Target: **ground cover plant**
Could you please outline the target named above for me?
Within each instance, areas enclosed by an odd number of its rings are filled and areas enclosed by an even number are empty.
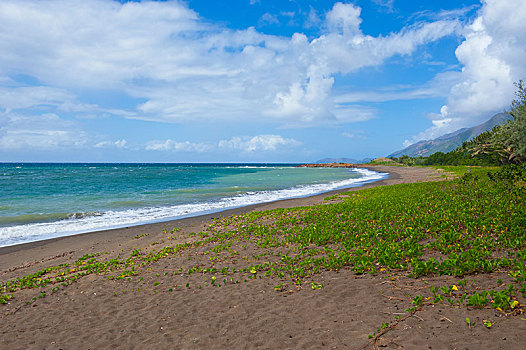
[[[226,285],[244,283],[256,279],[271,279],[275,293],[294,293],[306,288],[314,291],[328,287],[319,279],[323,272],[350,269],[357,275],[368,274],[383,276],[394,285],[402,279],[420,281],[425,287],[404,290],[407,308],[404,315],[397,315],[381,325],[369,336],[373,341],[402,321],[428,305],[439,304],[457,308],[491,308],[507,317],[523,314],[526,294],[526,165],[501,167],[497,169],[459,167],[452,170],[465,173],[458,180],[395,185],[342,193],[327,198],[323,205],[255,212],[242,215],[214,219],[203,231],[191,233],[185,243],[169,245],[174,236],[183,234],[176,228],[170,232],[164,232],[167,238],[147,248],[139,248],[110,259],[104,253],[86,255],[69,264],[54,266],[0,284],[0,303],[23,301],[19,307],[50,295],[85,276],[96,274],[122,285],[122,292],[151,293],[164,293],[205,288],[220,288]],[[479,284],[477,276],[495,275],[495,283],[491,286]],[[428,277],[444,277],[444,283],[425,286]],[[484,320],[483,327],[491,328],[494,320]],[[29,291],[35,291],[28,300],[20,300]],[[466,327],[477,327],[472,320],[466,322]]]

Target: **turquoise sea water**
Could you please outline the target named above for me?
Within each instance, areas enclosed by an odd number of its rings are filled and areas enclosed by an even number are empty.
[[[172,219],[280,199],[306,196],[376,180],[387,176],[362,169],[310,168],[298,168],[293,165],[275,164],[80,164],[0,163],[0,246],[9,245],[77,233]]]

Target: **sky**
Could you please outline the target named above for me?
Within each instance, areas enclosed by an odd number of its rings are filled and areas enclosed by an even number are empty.
[[[421,0],[356,0],[352,1],[254,0],[123,1],[109,0],[0,0],[0,162],[311,162],[327,157],[363,158],[385,156],[415,142],[476,125],[509,108],[516,90],[514,83],[526,77],[526,1],[520,0]]]

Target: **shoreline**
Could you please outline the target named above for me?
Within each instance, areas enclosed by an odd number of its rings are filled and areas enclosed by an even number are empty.
[[[161,232],[165,230],[169,230],[175,226],[183,227],[187,229],[199,226],[219,216],[227,217],[257,211],[315,205],[323,202],[324,198],[343,192],[353,191],[380,186],[386,186],[401,183],[428,181],[436,181],[442,178],[442,173],[431,168],[401,167],[378,165],[344,164],[327,164],[328,166],[365,168],[377,172],[387,173],[388,177],[380,180],[366,183],[360,186],[339,189],[305,197],[284,199],[223,210],[211,213],[172,220],[93,231],[52,238],[0,247],[0,266],[4,267],[12,265],[23,265],[29,259],[40,260],[57,255],[56,251],[95,251],[100,242],[110,246],[121,245],[123,240],[133,239],[134,236]],[[305,164],[304,166],[310,166],[321,167],[325,164]],[[13,261],[13,254],[17,257]]]

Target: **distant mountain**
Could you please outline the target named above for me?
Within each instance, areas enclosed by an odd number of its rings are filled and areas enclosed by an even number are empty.
[[[353,159],[349,158],[326,158],[316,161],[315,163],[319,164],[334,163],[346,163],[357,164],[366,163],[374,159],[372,158],[367,158],[360,160]]]
[[[433,153],[440,152],[446,153],[455,149],[462,145],[464,142],[468,141],[482,133],[489,130],[511,118],[510,114],[504,113],[500,113],[495,115],[486,122],[477,126],[470,128],[463,128],[451,133],[446,134],[433,140],[423,140],[409,146],[399,151],[393,153],[388,157],[400,157],[403,155],[407,155],[413,157],[433,155]]]

